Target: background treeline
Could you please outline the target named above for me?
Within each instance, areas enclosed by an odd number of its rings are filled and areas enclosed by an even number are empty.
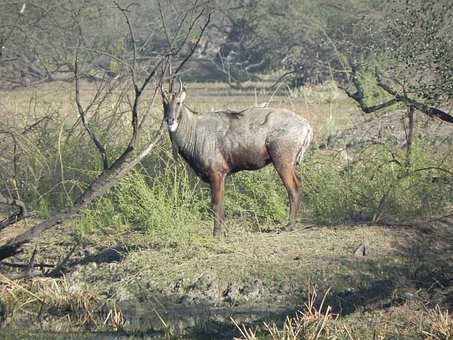
[[[260,80],[263,74],[275,72],[291,86],[322,82],[333,79],[344,83],[355,69],[361,77],[376,70],[395,81],[398,87],[409,96],[414,95],[432,104],[451,99],[453,91],[452,44],[453,27],[450,22],[453,12],[451,1],[393,0],[380,1],[296,0],[236,0],[207,2],[214,12],[212,21],[184,72],[186,79],[201,81],[210,80],[224,81],[234,87],[241,87],[246,80]],[[178,40],[184,39],[185,27],[179,27],[182,17],[189,15],[195,6],[207,5],[190,1],[173,1],[163,4],[156,1],[112,2],[88,0],[81,1],[59,0],[4,1],[0,5],[0,42],[3,48],[0,63],[0,78],[3,85],[22,85],[38,81],[70,78],[73,72],[74,50],[82,29],[85,48],[85,61],[89,66],[85,71],[87,77],[118,76],[121,70],[117,57],[122,60],[134,52],[127,25],[116,5],[123,6],[127,11],[134,30],[139,62],[145,62],[162,54],[177,45]],[[191,47],[189,43],[185,48],[187,53]],[[166,25],[161,24],[164,15]]]

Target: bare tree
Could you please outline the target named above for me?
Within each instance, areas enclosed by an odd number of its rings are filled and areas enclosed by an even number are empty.
[[[173,41],[168,31],[168,42],[172,41],[167,50],[154,58],[148,59],[146,63],[140,62],[140,52],[142,48],[137,40],[136,35],[131,17],[135,4],[130,2],[126,5],[116,1],[112,3],[124,19],[127,30],[127,38],[131,46],[131,52],[121,56],[116,56],[88,45],[81,20],[81,12],[79,8],[74,10],[74,25],[78,38],[74,48],[73,63],[75,99],[79,120],[95,147],[102,165],[102,169],[100,173],[74,202],[71,208],[62,211],[39,223],[0,246],[0,260],[10,257],[20,252],[25,244],[40,236],[42,232],[62,223],[81,214],[81,210],[89,205],[94,200],[107,192],[126,174],[145,157],[149,154],[161,137],[161,129],[156,129],[153,136],[146,141],[144,130],[149,120],[150,112],[158,91],[171,60],[179,60],[174,69],[177,74],[193,54],[211,19],[211,9],[208,2],[201,3],[195,0],[188,14],[181,17],[178,31],[173,36]],[[125,148],[110,160],[106,146],[90,123],[90,115],[98,103],[104,101],[112,94],[115,87],[125,82],[131,86],[126,96],[129,107],[129,140]],[[82,54],[93,53],[110,56],[121,65],[125,79],[110,79],[104,76],[99,82],[96,92],[87,105],[83,105],[81,97]],[[18,221],[24,217],[25,206],[22,202],[15,200],[7,200],[2,197],[0,203],[5,203],[16,206],[21,209],[14,221]],[[150,94],[151,98],[147,109],[143,109],[143,98],[147,88],[151,88]],[[197,36],[190,48],[184,50],[191,35]],[[162,15],[162,26],[166,31],[167,24]]]

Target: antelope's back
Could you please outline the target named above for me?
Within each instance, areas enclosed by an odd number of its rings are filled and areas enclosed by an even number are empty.
[[[294,112],[286,109],[270,108],[252,108],[239,113],[234,118],[228,117],[229,125],[231,130],[243,130],[245,129],[249,131],[253,134],[266,134],[273,133],[278,130],[279,131],[285,130],[291,132],[299,133],[304,135],[308,133],[312,130],[309,122]]]
[[[241,149],[263,145],[270,136],[285,135],[290,138],[306,140],[306,136],[312,136],[312,129],[308,121],[292,111],[284,109],[270,108],[254,108],[256,107],[241,111],[221,111],[204,114],[200,122],[206,134],[209,134],[218,140],[218,144],[231,144],[231,148],[241,145]]]

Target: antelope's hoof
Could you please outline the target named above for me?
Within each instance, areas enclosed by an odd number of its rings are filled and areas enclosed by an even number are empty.
[[[222,230],[221,228],[214,228],[213,233],[213,237],[218,239],[223,237],[224,235],[225,237],[225,233]]]
[[[295,222],[290,222],[282,229],[285,231],[290,232],[288,231],[293,231],[295,226]]]

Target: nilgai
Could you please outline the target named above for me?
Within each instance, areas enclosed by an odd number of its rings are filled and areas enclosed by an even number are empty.
[[[255,107],[236,112],[230,111],[222,111],[203,114],[199,115],[184,106],[186,92],[180,80],[178,89],[167,92],[161,87],[164,115],[174,149],[180,154],[202,180],[210,184],[213,208],[215,216],[213,233],[215,237],[222,235],[222,227],[224,220],[224,186],[225,178],[228,174],[243,170],[257,170],[272,162],[287,190],[290,204],[288,230],[292,229],[299,211],[301,180],[295,167],[301,160],[311,141],[313,133],[312,128],[308,122],[295,113],[285,109],[263,108]]]

